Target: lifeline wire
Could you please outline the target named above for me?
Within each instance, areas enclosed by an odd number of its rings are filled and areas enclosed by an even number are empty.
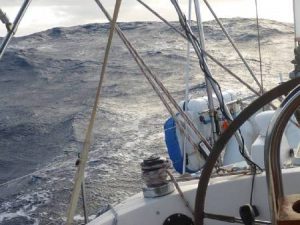
[[[105,52],[103,64],[98,85],[94,104],[91,116],[86,134],[85,138],[84,145],[82,152],[80,155],[80,162],[77,170],[75,176],[74,182],[75,182],[67,215],[67,220],[66,224],[71,225],[73,221],[74,215],[76,210],[79,197],[82,183],[84,179],[84,172],[86,163],[88,159],[88,154],[90,146],[92,132],[95,120],[100,97],[100,93],[101,91],[104,78],[110,50],[112,42],[114,31],[120,8],[122,0],[116,0],[112,22]]]

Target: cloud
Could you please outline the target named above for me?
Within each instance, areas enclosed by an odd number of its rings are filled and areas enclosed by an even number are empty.
[[[23,20],[20,25],[17,35],[22,35],[59,26],[70,26],[89,23],[102,22],[106,22],[106,19],[98,7],[94,0],[33,0]],[[219,17],[255,17],[254,0],[212,0],[209,1]],[[278,1],[270,0],[259,1],[260,7],[260,13],[261,17],[281,20],[282,21],[292,21],[291,1],[282,0]],[[118,21],[128,21],[159,20],[148,11],[135,0],[123,0]],[[169,20],[177,20],[177,16],[173,7],[169,0],[143,0],[148,4],[165,18]],[[12,20],[15,16],[19,8],[24,0],[0,0],[0,6],[9,16]],[[112,14],[115,2],[114,0],[101,0],[102,4],[106,7],[108,11]],[[205,21],[213,18],[202,2],[202,14]],[[186,13],[187,9],[188,0],[180,1],[182,8]],[[4,26],[0,26],[0,36],[4,36],[6,32]]]
[[[106,18],[93,0],[89,1],[75,0],[38,0],[36,1],[32,1],[19,27],[17,34],[20,35],[26,34],[54,27],[63,26],[70,26],[89,23],[100,22],[107,22]],[[158,19],[154,16],[134,0],[127,0],[123,2],[120,12],[119,21],[153,20],[157,20]],[[1,7],[8,15],[12,21],[23,1],[13,0],[0,0]],[[169,10],[172,6],[169,1],[152,0],[150,5],[157,9],[161,13],[169,19],[176,19],[175,11],[170,15]],[[109,0],[102,0],[101,2],[112,15],[115,1]],[[0,36],[5,36],[5,29],[3,25],[0,29]]]

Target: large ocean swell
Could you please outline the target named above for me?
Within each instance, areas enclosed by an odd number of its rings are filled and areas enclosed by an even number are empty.
[[[108,24],[90,24],[69,28],[56,28],[27,36],[15,38],[0,63],[0,225],[16,224],[63,224],[71,192],[77,154],[81,150],[85,132],[94,98],[109,28]],[[119,39],[115,36],[112,48],[105,81],[101,97],[90,156],[86,172],[86,181],[88,212],[91,218],[112,203],[118,202],[139,191],[141,187],[139,164],[143,158],[155,153],[165,155],[163,124],[168,116],[166,111],[139,70],[129,53]],[[177,100],[183,99],[186,44],[183,39],[162,23],[153,22],[120,23],[122,29],[151,68],[168,88]],[[293,25],[264,20],[261,23],[263,62],[263,70],[266,89],[279,83],[278,75],[282,74],[287,80],[287,73],[293,68],[290,62],[293,57]],[[215,22],[211,21],[204,24],[208,51],[249,83],[255,87],[253,81]],[[255,20],[238,18],[222,20],[257,75],[259,71],[255,24]],[[239,89],[244,95],[248,91],[222,70],[209,61],[210,67],[214,76],[220,83],[223,89]],[[197,59],[192,56],[190,86],[200,84],[204,80],[197,63]],[[78,222],[82,221],[82,213],[79,208],[76,218]],[[202,93],[197,89],[191,94],[195,97]],[[178,28],[180,24],[174,23]]]

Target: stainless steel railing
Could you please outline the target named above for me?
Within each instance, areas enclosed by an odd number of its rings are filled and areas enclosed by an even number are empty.
[[[272,224],[278,224],[280,210],[286,210],[282,207],[282,200],[285,198],[284,193],[284,188],[282,180],[282,176],[280,160],[280,148],[281,144],[282,136],[284,132],[285,128],[291,117],[300,105],[300,84],[288,95],[286,99],[276,113],[273,118],[269,126],[266,137],[265,146],[265,159],[266,177],[268,186],[269,198],[270,211],[272,219]],[[289,204],[293,206],[293,203]]]

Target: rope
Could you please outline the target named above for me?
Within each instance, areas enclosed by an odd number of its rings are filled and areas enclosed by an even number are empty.
[[[94,124],[96,116],[97,109],[99,102],[101,89],[103,82],[111,46],[115,27],[121,3],[122,0],[116,0],[112,22],[106,48],[105,53],[103,64],[101,72],[95,100],[91,116],[86,134],[83,149],[80,155],[80,159],[78,168],[76,172],[74,182],[75,182],[67,215],[67,220],[66,225],[72,225],[73,219],[76,209],[80,193],[81,185],[84,179],[84,172],[86,163],[88,159],[88,154],[91,142],[91,137]]]
[[[158,85],[161,90],[163,91],[166,96],[182,117],[201,141],[203,141],[206,145],[208,149],[212,149],[210,145],[205,138],[197,129],[193,123],[183,110],[181,109],[175,100],[170,94],[168,90],[166,89],[162,83],[146,64],[125,36],[121,30],[118,26],[116,26],[116,30],[121,39],[128,49],[137,63],[142,72],[145,76],[148,81],[163,103],[174,119],[179,128],[181,132],[185,133],[184,129],[181,124],[178,120],[176,115],[168,104],[166,99],[164,98],[160,92],[160,91],[156,85]],[[98,5],[103,12],[110,21],[111,19],[109,15],[99,0],[95,0]],[[194,148],[198,149],[199,151],[199,146],[193,144]],[[186,136],[187,138],[191,140],[191,139],[187,134]],[[202,153],[205,158],[206,153]],[[189,142],[193,143],[192,141]]]
[[[265,93],[264,92],[263,85],[263,77],[262,64],[261,47],[261,43],[260,32],[259,23],[258,8],[258,4],[257,0],[255,0],[256,14],[256,18],[257,34],[258,49],[259,55],[260,71],[261,85],[262,89],[261,87],[261,94]]]

